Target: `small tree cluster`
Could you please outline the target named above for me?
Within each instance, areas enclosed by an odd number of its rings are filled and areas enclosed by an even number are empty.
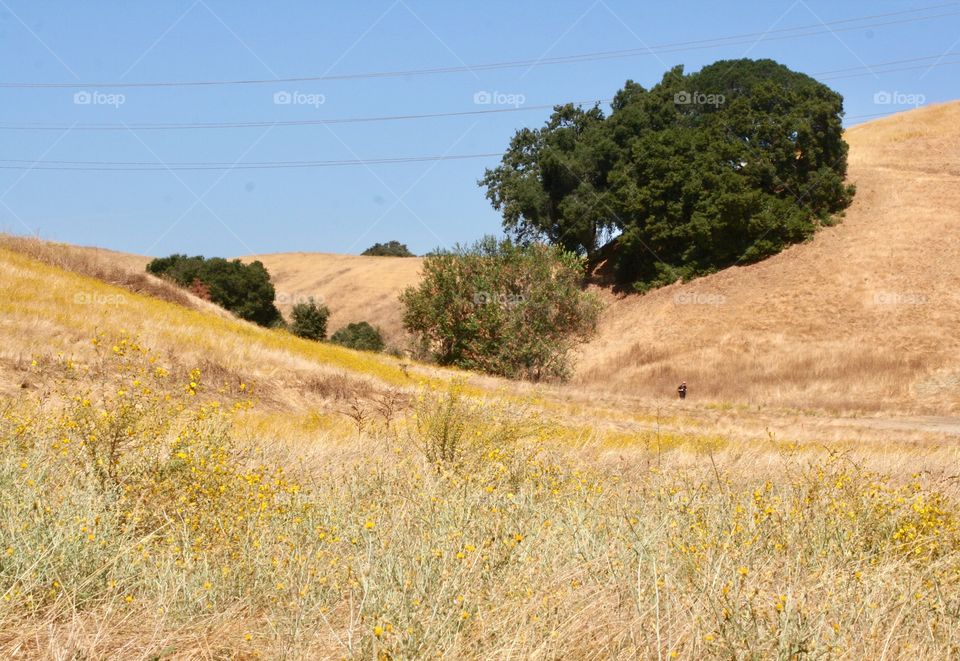
[[[403,257],[411,257],[415,256],[406,245],[395,240],[392,240],[384,243],[377,243],[365,250],[362,254],[364,256],[380,256]]]
[[[260,260],[245,264],[238,259],[208,258],[175,254],[167,257],[154,259],[147,265],[146,270],[155,275],[167,278],[184,287],[232,312],[241,318],[268,327],[282,319],[280,313],[274,304],[275,290],[271,282],[269,273]]]
[[[400,296],[404,307],[404,326],[419,342],[421,351],[440,363],[515,378],[567,378],[571,370],[570,352],[577,343],[588,338],[594,330],[599,311],[599,303],[594,296],[583,291],[584,262],[574,254],[554,247],[539,244],[520,246],[510,241],[487,237],[471,247],[457,247],[453,251],[439,252],[425,258],[421,283],[404,291]]]

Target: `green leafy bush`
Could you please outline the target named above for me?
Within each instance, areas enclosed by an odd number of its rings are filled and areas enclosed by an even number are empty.
[[[269,273],[260,261],[245,264],[238,259],[231,260],[174,254],[168,257],[153,259],[145,269],[152,274],[167,278],[232,312],[241,318],[265,326],[270,326],[282,317],[274,304],[275,290],[270,280]]]
[[[324,305],[319,304],[311,297],[308,301],[299,303],[294,306],[291,314],[292,322],[289,326],[289,330],[299,337],[315,340],[322,340],[326,339],[328,317],[330,313],[328,308]]]
[[[353,349],[378,352],[384,349],[384,341],[378,328],[374,327],[365,321],[356,323],[351,323],[335,332],[331,337],[331,342]]]
[[[577,342],[584,340],[593,332],[599,311],[599,301],[582,290],[584,260],[569,252],[541,244],[521,246],[509,241],[487,237],[471,247],[458,247],[452,251],[436,253],[424,259],[422,283],[400,294],[404,309],[404,327],[417,338],[422,352],[440,363],[515,378],[567,378],[571,369],[570,352]]]

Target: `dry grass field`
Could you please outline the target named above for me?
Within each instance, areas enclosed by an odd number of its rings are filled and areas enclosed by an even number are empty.
[[[0,657],[17,659],[618,658],[956,658],[960,653],[960,426],[945,414],[956,409],[956,305],[945,299],[960,281],[948,251],[956,240],[955,154],[960,105],[921,110],[850,131],[852,176],[861,190],[844,223],[774,259],[640,297],[611,299],[600,337],[584,351],[579,382],[564,386],[511,383],[308,341],[239,321],[142,274],[144,259],[5,237],[0,247]],[[416,260],[353,258],[262,256],[282,292],[348,298],[354,277],[368,279],[349,309],[387,327],[363,306],[416,277]],[[694,394],[682,404],[657,394],[683,376]],[[681,304],[676,292],[725,295],[721,304]]]

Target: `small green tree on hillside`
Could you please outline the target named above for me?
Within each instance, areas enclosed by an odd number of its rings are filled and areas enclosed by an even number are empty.
[[[411,257],[415,256],[406,245],[395,240],[392,240],[385,243],[377,243],[365,250],[362,254],[364,256],[380,256],[403,257]]]
[[[365,321],[351,323],[335,332],[330,338],[331,342],[353,349],[378,352],[383,350],[384,342],[380,330]]]
[[[404,312],[403,324],[417,339],[423,352],[440,363],[515,378],[567,378],[571,371],[571,349],[593,333],[599,311],[599,303],[594,296],[583,291],[584,264],[582,259],[567,251],[540,244],[521,246],[510,241],[487,237],[474,245],[433,254],[424,259],[422,283],[401,293]]]
[[[328,318],[330,313],[328,307],[318,303],[311,297],[308,301],[299,303],[293,306],[291,314],[292,321],[288,329],[297,336],[318,341],[326,339]]]

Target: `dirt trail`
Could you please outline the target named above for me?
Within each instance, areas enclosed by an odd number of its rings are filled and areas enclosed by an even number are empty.
[[[760,439],[775,438],[780,440],[830,443],[838,440],[885,441],[891,440],[907,442],[935,439],[960,438],[960,417],[942,416],[925,416],[890,418],[868,418],[783,415],[769,414],[753,416],[714,414],[677,419],[666,415],[661,422],[612,419],[599,423],[597,419],[589,415],[565,417],[564,421],[609,428],[624,433],[660,432],[710,436],[714,435],[742,439]]]
[[[650,399],[618,395],[591,393],[585,390],[573,391],[554,387],[541,389],[537,392],[544,400],[555,404],[546,406],[546,413],[556,415],[556,406],[563,412],[558,416],[565,425],[605,428],[629,434],[656,431],[695,435],[714,435],[742,439],[775,439],[826,443],[843,440],[882,441],[916,441],[954,439],[960,438],[960,416],[942,415],[892,415],[888,413],[859,414],[854,412],[822,410],[807,410],[770,406],[729,405],[706,401],[680,401],[674,398]]]
[[[883,419],[879,418],[867,418],[855,419],[837,418],[833,420],[839,424],[849,424],[869,427],[874,429],[914,431],[935,433],[956,436],[960,436],[960,417],[942,416],[919,416],[917,417]]]

